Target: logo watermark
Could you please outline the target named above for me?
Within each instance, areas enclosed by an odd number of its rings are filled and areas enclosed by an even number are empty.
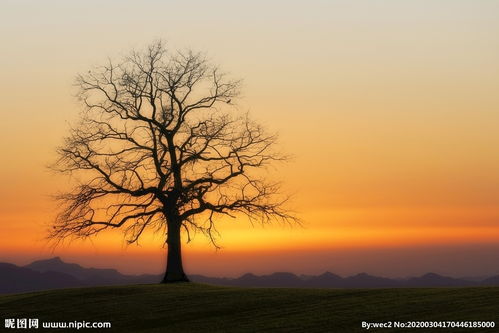
[[[111,322],[98,322],[76,321],[64,321],[60,322],[56,321],[41,321],[37,318],[9,318],[5,319],[5,323],[4,327],[8,329],[37,329],[41,328],[60,329],[89,329],[100,328],[98,329],[107,328],[111,328]]]

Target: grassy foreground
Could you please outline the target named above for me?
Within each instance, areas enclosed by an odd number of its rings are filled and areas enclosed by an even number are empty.
[[[131,332],[362,332],[361,322],[404,321],[494,321],[499,326],[499,288],[449,288],[427,289],[373,289],[369,290],[246,288],[219,287],[197,284],[179,284],[175,285],[143,285],[56,290],[52,291],[0,296],[0,324],[2,329],[4,318],[36,318],[47,321],[110,321],[113,327],[102,331]],[[499,327],[493,329],[437,329],[443,332],[495,332]],[[409,332],[413,329],[370,329],[369,332]],[[416,333],[430,330],[415,329]],[[95,329],[83,329],[83,331],[98,331]],[[35,331],[48,332],[48,328]]]

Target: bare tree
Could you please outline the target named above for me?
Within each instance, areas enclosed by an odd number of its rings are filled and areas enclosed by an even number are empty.
[[[243,214],[253,221],[264,223],[279,221],[293,222],[297,219],[282,207],[285,200],[277,196],[279,184],[265,181],[258,170],[266,167],[270,162],[284,159],[272,150],[277,137],[266,133],[262,127],[249,119],[247,115],[232,115],[238,112],[232,103],[239,95],[239,82],[228,79],[217,67],[211,65],[201,54],[188,51],[170,54],[160,41],[141,52],[133,52],[116,64],[111,62],[77,77],[78,97],[85,106],[78,124],[71,129],[62,146],[57,150],[59,158],[53,167],[57,171],[79,176],[73,190],[56,196],[62,207],[48,236],[57,242],[66,238],[85,238],[111,228],[122,228],[128,243],[135,243],[147,229],[166,235],[167,253],[167,267],[163,282],[189,281],[183,271],[181,252],[181,230],[190,241],[192,232],[203,232],[215,246],[216,222],[219,217]]]

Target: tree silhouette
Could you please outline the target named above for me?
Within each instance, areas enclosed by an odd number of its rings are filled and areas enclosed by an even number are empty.
[[[183,269],[181,253],[181,230],[191,240],[191,234],[199,231],[205,234],[215,246],[216,222],[222,215],[233,217],[243,214],[253,221],[263,223],[275,221],[295,222],[296,218],[283,207],[286,198],[279,197],[279,184],[266,181],[261,170],[274,161],[285,159],[273,150],[276,140],[275,135],[267,134],[262,127],[237,110],[233,103],[239,94],[240,81],[229,80],[217,67],[210,64],[201,54],[188,51],[169,53],[161,41],[140,52],[133,52],[115,65],[111,60],[106,64],[77,77],[78,97],[84,105],[78,124],[71,129],[62,146],[57,149],[59,157],[53,167],[57,171],[73,175],[77,181],[71,191],[55,196],[60,202],[60,211],[53,224],[49,237],[57,242],[67,238],[85,238],[111,228],[122,228],[128,243],[136,243],[145,230],[164,233],[167,246],[167,267],[163,282],[188,281]]]

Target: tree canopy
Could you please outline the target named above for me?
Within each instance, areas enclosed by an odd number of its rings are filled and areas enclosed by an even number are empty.
[[[263,170],[273,162],[286,159],[275,151],[276,135],[266,132],[264,128],[238,109],[236,102],[240,94],[240,81],[232,80],[217,67],[210,63],[203,54],[190,51],[168,52],[163,42],[156,42],[141,52],[134,51],[117,62],[109,61],[104,65],[77,76],[78,97],[84,107],[78,123],[73,126],[57,152],[59,157],[53,167],[57,171],[75,176],[76,181],[71,191],[59,194],[60,209],[50,234],[53,239],[60,240],[69,237],[85,238],[110,228],[122,228],[129,243],[135,243],[147,229],[166,234],[169,253],[177,251],[180,262],[180,244],[171,247],[173,243],[180,243],[180,229],[184,230],[189,240],[193,232],[202,232],[216,245],[215,239],[217,219],[223,216],[235,217],[241,214],[256,222],[265,223],[276,221],[295,222],[296,218],[284,207],[287,197],[280,194],[279,183],[266,179]]]

